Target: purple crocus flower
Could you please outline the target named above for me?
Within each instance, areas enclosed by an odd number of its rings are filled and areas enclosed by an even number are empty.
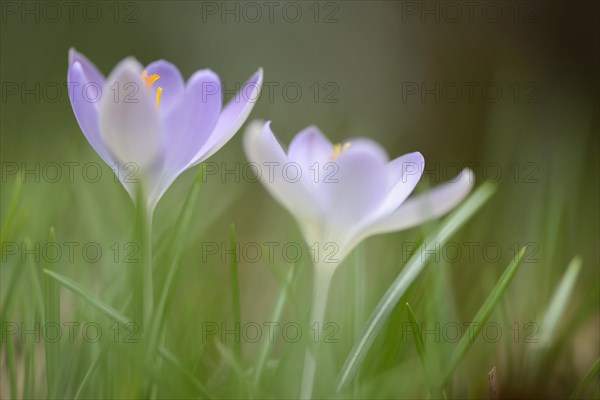
[[[313,125],[300,132],[292,141],[286,154],[270,129],[270,121],[265,124],[255,121],[248,126],[244,139],[245,150],[249,160],[258,164],[279,166],[282,173],[262,174],[261,181],[267,189],[297,220],[308,245],[333,243],[340,247],[335,257],[339,262],[362,240],[373,235],[407,229],[443,215],[456,206],[469,192],[473,185],[472,171],[464,169],[456,179],[408,199],[420,180],[424,167],[424,157],[418,152],[410,153],[389,161],[386,152],[380,145],[366,138],[360,138],[340,144],[333,144]]]
[[[154,61],[144,68],[138,61],[130,57],[120,62],[106,79],[85,56],[71,49],[69,53],[68,80],[71,86],[69,93],[72,107],[80,127],[90,144],[102,159],[116,171],[121,182],[133,199],[136,193],[135,183],[140,181],[150,214],[166,190],[179,175],[187,169],[207,159],[227,143],[245,122],[259,95],[263,78],[262,68],[258,70],[245,84],[234,98],[222,108],[221,79],[212,71],[207,69],[196,71],[186,84],[176,66],[164,60]]]

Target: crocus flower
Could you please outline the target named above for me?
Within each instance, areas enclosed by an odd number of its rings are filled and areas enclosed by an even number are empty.
[[[220,78],[212,71],[207,69],[196,71],[185,84],[177,67],[164,60],[154,61],[144,68],[138,61],[131,57],[124,59],[117,65],[106,79],[85,56],[71,49],[69,53],[68,79],[70,86],[69,94],[72,107],[79,125],[90,144],[102,159],[117,172],[119,179],[133,199],[138,191],[135,184],[140,182],[149,210],[153,210],[159,199],[178,176],[187,169],[205,160],[227,143],[245,122],[259,95],[263,77],[261,68],[245,83],[240,92],[223,108]]]
[[[331,250],[326,259],[321,251],[315,258],[313,298],[310,323],[322,327],[330,282],[336,267],[351,250],[362,240],[373,235],[407,229],[444,214],[456,206],[471,190],[473,183],[472,171],[466,169],[453,181],[409,198],[422,175],[424,166],[423,156],[417,152],[407,154],[390,161],[384,149],[370,139],[362,138],[334,145],[315,127],[311,126],[300,132],[292,141],[286,153],[276,139],[268,122],[264,124],[257,121],[249,125],[244,136],[244,146],[248,159],[260,166],[268,167],[273,173],[260,173],[260,179],[266,188],[296,219],[304,237],[310,247],[316,243],[321,250],[334,248],[337,252],[330,258]],[[311,398],[317,360],[311,351],[307,350],[301,387],[300,399]]]
[[[332,144],[314,125],[304,129],[293,139],[286,154],[273,134],[269,121],[265,124],[255,121],[248,126],[244,139],[245,150],[249,160],[259,165],[274,166],[274,174],[261,174],[261,181],[269,192],[295,217],[308,244],[336,244],[339,248],[335,258],[339,262],[362,240],[373,235],[407,229],[445,214],[457,205],[471,190],[473,183],[472,171],[465,169],[454,180],[409,198],[420,179],[424,169],[424,158],[419,152],[410,153],[389,161],[385,150],[375,142],[366,138],[359,138],[340,144]]]

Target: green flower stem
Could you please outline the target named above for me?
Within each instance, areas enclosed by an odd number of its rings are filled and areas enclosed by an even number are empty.
[[[145,329],[150,328],[153,315],[153,305],[154,301],[153,294],[153,280],[152,257],[152,248],[151,244],[152,230],[152,217],[151,213],[146,213],[146,218],[144,226],[143,245],[144,252],[143,259],[143,277],[144,281],[143,300],[143,323]]]
[[[336,268],[337,264],[317,263],[315,265],[314,277],[313,298],[310,321],[309,319],[309,326],[316,324],[317,334],[317,344],[312,349],[309,345],[306,350],[300,397],[302,399],[311,399],[314,383],[314,378],[316,370],[316,362],[317,350],[320,339],[321,333],[327,302],[331,279]]]
[[[137,279],[136,286],[139,291],[136,296],[134,303],[136,303],[134,316],[137,318],[141,317],[143,331],[148,331],[151,327],[153,312],[153,305],[154,301],[153,290],[152,251],[151,245],[152,233],[152,223],[153,209],[148,207],[146,203],[147,199],[141,187],[139,187],[136,196],[136,234],[141,256],[140,264],[137,269]]]

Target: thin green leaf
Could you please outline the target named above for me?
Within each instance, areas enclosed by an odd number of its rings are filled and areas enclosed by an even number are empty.
[[[97,357],[92,364],[88,369],[85,375],[78,388],[74,397],[74,400],[78,400],[81,396],[83,390],[93,373],[96,369],[100,362],[104,357],[106,353],[106,350],[103,350]]]
[[[445,374],[440,386],[444,387],[452,375],[461,360],[475,341],[474,338],[478,336],[481,330],[497,304],[506,290],[513,278],[522,260],[527,247],[523,247],[515,258],[511,262],[498,281],[492,291],[483,304],[472,321],[474,328],[471,334],[462,336],[457,346],[453,351],[448,368]]]
[[[291,284],[292,284],[299,269],[297,264],[290,268],[289,270],[284,284],[280,292],[270,317],[269,321],[279,323],[280,319],[288,298]],[[254,384],[257,385],[260,381],[267,359],[272,349],[273,341],[266,337],[262,343],[259,352],[256,363],[256,367],[254,377]]]
[[[248,390],[246,389],[252,386],[249,380],[247,375],[244,370],[243,366],[237,361],[233,353],[230,348],[229,348],[219,341],[215,341],[215,347],[220,356],[220,361],[226,365],[232,370],[236,377],[237,382],[241,384],[239,388],[242,391],[239,394],[241,398],[251,397],[244,394],[244,392]]]
[[[36,357],[35,359],[36,351],[36,347],[37,343],[34,341],[27,341],[24,345],[24,375],[22,394],[22,399],[29,399],[34,398],[36,378],[35,376],[36,370]]]
[[[562,318],[567,305],[569,301],[581,268],[581,259],[575,256],[569,264],[566,271],[563,276],[560,283],[555,291],[551,302],[546,312],[540,328],[541,335],[536,346],[543,347],[550,345],[558,325]]]
[[[101,301],[90,294],[78,284],[69,278],[45,268],[43,272],[57,281],[62,285],[79,296],[102,313],[113,320],[124,326],[133,321],[126,317],[110,306]]]
[[[11,398],[15,399],[18,398],[17,390],[17,373],[15,361],[14,339],[8,339],[7,342],[6,353],[5,353],[8,370],[9,383]]]
[[[355,376],[371,346],[394,308],[406,291],[423,270],[429,259],[434,253],[419,249],[411,258],[379,302],[366,324],[365,328],[358,340],[356,341],[347,358],[338,377],[337,389],[338,393],[345,389]],[[438,248],[442,248],[447,240],[464,225],[491,196],[495,190],[494,185],[486,183],[473,192],[466,201],[447,218],[444,222],[424,243],[421,247],[425,246],[429,243],[439,243]]]
[[[425,344],[420,326],[409,303],[405,303],[409,322],[412,328],[412,332],[415,343],[424,372],[428,387],[430,396],[435,396],[438,398],[443,398],[443,395],[439,387],[434,384],[435,380],[429,362],[426,358],[426,349]]]
[[[60,370],[60,341],[53,341],[45,340],[46,367],[48,398],[58,398],[58,386]],[[52,325],[57,327],[61,326],[60,311],[60,288],[53,279],[46,275],[45,280],[45,301],[44,322],[46,327]],[[50,228],[48,243],[55,243],[56,239],[54,229]],[[54,269],[54,265],[50,263],[46,263],[46,268],[50,271]]]
[[[77,294],[98,310],[108,317],[121,324],[125,325],[131,322],[131,320],[100,300],[89,294],[76,283],[70,279],[48,270],[44,270],[44,273],[48,274],[70,290]],[[168,362],[170,363],[183,373],[187,380],[191,382],[205,398],[209,399],[211,397],[203,386],[192,374],[187,371],[173,354],[163,347],[158,348],[159,354]]]
[[[19,279],[23,271],[23,269],[19,264],[11,275],[11,278],[7,287],[6,294],[2,302],[0,309],[0,321],[2,322],[3,326],[6,321],[5,318],[8,314],[13,299],[15,298],[14,293],[19,283]],[[2,349],[3,341],[0,340],[0,350]]]
[[[600,357],[586,374],[582,381],[577,387],[569,399],[572,400],[580,398],[583,391],[584,391],[595,376],[599,372],[600,368]]]
[[[232,303],[234,322],[234,326],[238,327],[241,326],[241,316],[240,293],[239,284],[237,244],[235,228],[235,224],[231,224],[230,229],[230,244],[233,252],[230,265],[231,281],[231,291]],[[241,340],[236,340],[234,343],[234,353],[238,362],[241,362]]]
[[[410,304],[407,301],[405,304],[410,325],[411,325],[416,348],[424,368],[426,363],[425,358],[425,344],[423,341],[421,330]]]
[[[184,243],[189,235],[191,224],[193,211],[198,201],[200,189],[204,180],[205,170],[205,165],[201,164],[199,172],[188,194],[177,220],[176,229],[169,250],[169,261],[167,275],[162,288],[159,301],[154,313],[154,317],[150,335],[150,342],[153,349],[157,347],[161,330],[163,331],[166,316],[172,297],[172,287],[180,267],[180,260]]]
[[[33,290],[38,309],[43,311],[44,307],[44,296],[41,283],[38,269],[32,258],[28,258],[27,272],[29,277],[31,288],[32,286]],[[26,237],[25,241],[27,248],[33,248],[33,244],[30,238]],[[45,322],[45,316],[42,312],[42,326]]]
[[[4,218],[4,222],[1,229],[0,234],[0,251],[4,251],[4,242],[11,236],[12,232],[11,233],[14,218],[15,218],[17,208],[19,204],[21,192],[22,184],[22,180],[17,178],[15,181],[15,184],[11,198],[7,212]]]
[[[182,373],[183,377],[196,388],[202,397],[206,399],[211,399],[212,397],[208,392],[203,384],[192,374],[186,369],[176,356],[171,353],[170,351],[163,347],[159,348],[159,352],[163,359],[165,360]]]

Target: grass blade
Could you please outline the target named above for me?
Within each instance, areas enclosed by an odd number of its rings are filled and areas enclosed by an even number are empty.
[[[151,346],[155,349],[158,344],[160,334],[163,330],[166,315],[170,302],[172,294],[172,286],[180,266],[179,262],[185,240],[189,235],[189,231],[191,223],[193,211],[196,205],[202,183],[204,181],[205,165],[201,163],[200,170],[188,194],[177,220],[176,229],[169,250],[169,261],[167,274],[161,292],[159,301],[155,310],[154,318],[151,330],[150,337]]]
[[[585,390],[594,377],[599,372],[600,368],[600,357],[586,374],[584,378],[570,397],[570,400],[578,399],[583,391]]]
[[[230,265],[231,281],[231,291],[232,303],[234,322],[234,326],[239,328],[241,325],[241,316],[240,293],[239,284],[237,244],[236,238],[235,225],[231,223],[230,230],[230,244],[233,251]],[[241,362],[241,340],[236,340],[234,343],[234,353],[238,362]]]
[[[43,272],[71,291],[78,295],[84,300],[108,317],[124,326],[133,321],[126,317],[110,306],[101,301],[90,294],[78,284],[69,278],[45,268]]]
[[[407,314],[409,321],[414,333],[413,336],[418,353],[424,368],[426,363],[425,360],[425,345],[422,338],[422,334],[420,328],[413,311],[411,307],[408,302],[405,305],[407,310]]]
[[[81,398],[82,391],[86,385],[93,373],[95,371],[99,364],[103,359],[106,353],[106,350],[105,350],[97,356],[97,357],[87,371],[85,375],[78,388],[74,397],[74,400],[77,400]]]
[[[436,396],[438,398],[443,398],[443,395],[439,387],[434,384],[433,374],[430,368],[430,365],[426,358],[426,352],[425,343],[423,340],[422,332],[410,305],[407,301],[405,304],[407,310],[407,314],[412,330],[416,348],[425,374],[425,378],[429,389],[430,397]]]
[[[546,347],[550,344],[567,305],[569,301],[581,268],[581,258],[575,257],[570,263],[559,284],[555,291],[551,302],[546,312],[540,328],[541,335],[536,347]]]
[[[14,347],[15,345],[13,337],[7,341],[6,352],[5,354],[8,372],[10,395],[12,399],[18,398],[17,390],[17,373],[15,359],[15,352]]]
[[[299,269],[296,263],[288,272],[284,285],[281,290],[269,321],[279,323],[281,316],[289,295],[291,285],[294,280]],[[272,347],[273,342],[266,337],[261,346],[256,363],[256,367],[254,377],[254,384],[257,385],[260,381],[267,359]]]
[[[203,398],[207,399],[211,399],[212,397],[208,392],[204,386],[194,375],[189,372],[177,358],[177,357],[170,352],[166,348],[162,347],[158,350],[162,358],[178,370],[187,381],[193,385]]]
[[[35,398],[34,394],[35,392],[35,385],[36,381],[35,377],[36,367],[36,344],[35,340],[34,342],[26,342],[24,345],[24,376],[22,390],[22,399],[28,399]]]
[[[53,341],[45,340],[46,367],[48,398],[54,399],[58,397],[58,385],[60,369],[60,341]],[[59,328],[61,323],[60,316],[60,288],[53,279],[46,275],[45,282],[44,323],[46,329],[51,325]],[[49,232],[48,243],[56,243],[55,231],[52,227]],[[46,263],[47,270],[51,271],[55,267],[50,263]]]
[[[17,178],[15,181],[15,184],[7,212],[4,218],[4,222],[1,229],[0,234],[0,247],[1,251],[4,251],[4,243],[11,234],[11,231],[17,208],[18,207],[21,193],[22,183],[21,179]]]
[[[56,280],[64,286],[79,296],[102,313],[113,320],[123,325],[126,325],[131,322],[131,319],[123,315],[110,306],[104,303],[100,300],[89,294],[74,281],[57,273],[45,269],[44,272]],[[211,397],[204,387],[190,372],[186,370],[178,359],[164,347],[160,347],[158,351],[162,358],[178,369],[190,383],[192,383],[204,398],[210,399]]]
[[[338,377],[337,393],[345,389],[355,376],[367,353],[394,308],[406,291],[422,271],[428,260],[435,253],[429,252],[422,252],[418,250],[411,258],[380,301],[366,323],[366,327],[359,338],[355,343],[346,360]],[[447,218],[444,222],[424,243],[439,243],[441,248],[450,237],[463,226],[490,197],[496,189],[491,183],[482,185]]]
[[[473,338],[477,337],[495,307],[501,298],[514,276],[522,260],[527,247],[523,247],[518,254],[512,261],[506,269],[472,321],[475,326],[471,334],[462,336],[457,346],[452,354],[448,368],[441,383],[441,387],[444,387],[452,375],[455,369],[463,357],[474,342]]]

